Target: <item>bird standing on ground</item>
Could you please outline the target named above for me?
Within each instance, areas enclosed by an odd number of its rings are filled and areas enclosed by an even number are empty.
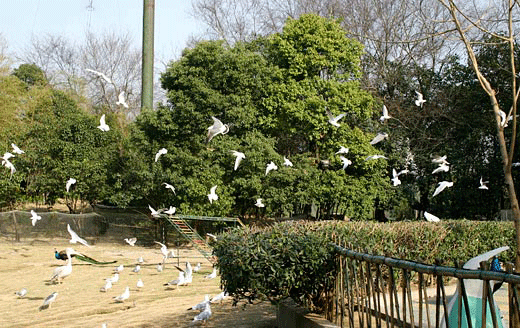
[[[75,243],[79,242],[84,245],[88,247],[91,247],[85,240],[77,235],[77,233],[72,230],[69,224],[67,224],[67,229],[69,233],[71,236],[70,243]]]
[[[196,266],[193,268],[193,272],[197,272],[199,271],[201,267],[201,263],[199,261]]]
[[[66,191],[69,192],[71,186],[77,182],[76,179],[72,178],[69,178],[67,182],[66,183]]]
[[[209,301],[208,303],[206,303],[204,310],[196,316],[194,318],[193,322],[201,321],[204,323],[206,323],[208,321],[212,314],[211,309]]]
[[[53,293],[46,297],[43,303],[39,308],[40,311],[44,309],[50,308],[51,304],[55,301],[58,295],[58,293],[57,292],[53,292]]]
[[[164,284],[164,286],[171,287],[177,287],[183,285],[185,282],[185,275],[184,271],[179,271],[178,279],[172,280]]]
[[[227,124],[223,124],[220,120],[212,116],[211,118],[213,119],[214,123],[209,128],[208,126],[208,131],[206,143],[209,143],[216,135],[221,134],[223,135],[228,133],[229,131],[229,127]]]
[[[68,259],[66,265],[55,268],[52,275],[50,279],[53,282],[61,283],[64,278],[68,276],[72,273],[72,259],[69,248],[67,248],[67,255]]]
[[[276,164],[272,161],[268,164],[267,163],[265,174],[266,176],[270,171],[274,170],[277,170],[278,168]]]
[[[326,113],[329,119],[328,122],[332,125],[336,127],[340,127],[339,120],[342,119],[345,115],[346,117],[346,113],[342,113],[337,116],[334,116],[330,110],[326,108]]]
[[[33,210],[30,210],[31,214],[32,226],[35,226],[36,222],[40,220],[41,220],[41,216],[36,214],[37,213]]]
[[[115,272],[119,273],[123,271],[124,270],[124,266],[125,265],[121,264],[115,268],[114,271]]]
[[[176,211],[176,207],[170,206],[168,210],[164,211],[164,213],[170,215],[174,215]]]
[[[132,271],[134,273],[138,273],[140,270],[140,266],[141,265],[137,264]]]
[[[212,273],[209,274],[204,277],[204,279],[212,279],[216,278],[217,274],[217,272],[216,268],[213,268],[213,269]]]
[[[27,293],[27,289],[26,288],[22,288],[20,291],[16,291],[15,293],[19,298],[23,298]]]
[[[144,287],[144,284],[141,278],[139,279],[138,280],[136,284],[136,287],[139,289]]]
[[[106,124],[105,119],[105,114],[103,114],[100,119],[100,125],[96,127],[104,132],[106,132],[110,130],[110,127]]]
[[[434,192],[434,193],[432,197],[434,197],[444,190],[444,189],[448,187],[452,187],[453,186],[453,182],[443,181],[438,183],[438,186]]]
[[[166,148],[161,148],[155,155],[155,161],[156,163],[159,159],[161,155],[167,154],[167,152],[168,152]]]
[[[235,160],[234,166],[234,170],[235,172],[238,168],[241,161],[245,158],[245,154],[241,152],[233,150],[232,149],[232,154],[236,157]]]
[[[217,187],[217,185],[214,186],[210,188],[210,193],[207,195],[210,202],[211,205],[214,201],[218,200],[218,196],[215,192]]]
[[[117,273],[114,273],[112,277],[108,278],[112,284],[117,283],[119,280],[119,273],[115,272]]]
[[[160,217],[160,213],[153,208],[149,205],[148,205],[150,212],[151,210],[151,215],[154,217]]]
[[[212,303],[221,302],[229,295],[228,293],[223,291],[212,298],[211,298],[210,302]]]
[[[203,301],[187,309],[190,310],[196,310],[203,311],[205,309],[206,305],[206,304],[210,302],[210,298],[208,294],[206,294]]]
[[[115,297],[114,296],[115,302],[123,302],[129,298],[130,294],[130,290],[128,286],[124,289],[126,290],[120,295]]]
[[[113,279],[109,278],[105,280],[105,284],[104,286],[100,288],[100,292],[107,292],[111,287],[112,289],[112,280]]]

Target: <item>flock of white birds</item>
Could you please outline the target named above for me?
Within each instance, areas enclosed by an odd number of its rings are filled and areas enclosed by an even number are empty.
[[[194,317],[193,323],[203,322],[204,323],[212,316],[211,307],[212,303],[220,302],[229,296],[226,292],[222,292],[211,298],[207,294],[201,303],[195,305],[187,310],[198,310],[201,312]],[[167,289],[177,289],[181,286],[187,286],[192,284],[193,274],[199,272],[201,265],[200,261],[194,268],[187,260],[185,269],[182,269],[175,265],[173,265],[179,272],[179,277],[164,284]],[[60,284],[67,277],[73,273],[72,258],[77,255],[85,256],[68,247],[65,251],[67,258],[67,264],[54,269],[50,278],[50,282]],[[109,291],[119,280],[120,274],[124,272],[125,267],[121,264],[114,268],[112,276],[105,279],[105,284],[98,290],[104,294]],[[157,265],[157,271],[162,272],[168,258],[175,258],[177,257],[174,251],[168,249],[166,245],[156,242],[161,248],[160,250],[163,256],[162,262]],[[79,236],[68,224],[67,229],[71,238],[69,243],[80,243],[88,247],[92,247],[87,241]],[[45,298],[42,304],[39,308],[40,311],[51,307],[52,303],[58,298],[58,292],[54,292]],[[130,299],[130,287],[126,286],[123,292],[119,295],[113,297],[114,302],[122,303]],[[139,273],[141,270],[141,265],[145,262],[142,256],[137,259],[137,263],[131,271],[133,273]],[[14,293],[17,297],[23,298],[29,293],[25,287]],[[212,272],[204,276],[205,280],[210,279],[214,279],[218,276],[215,266]],[[123,239],[129,246],[135,246],[137,238],[133,237]],[[142,278],[139,278],[136,283],[136,288],[140,290],[145,287]]]

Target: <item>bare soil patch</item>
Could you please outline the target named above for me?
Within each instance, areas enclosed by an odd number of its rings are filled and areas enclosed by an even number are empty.
[[[201,261],[202,268],[198,273],[194,273],[193,282],[190,286],[182,286],[178,289],[168,289],[163,284],[178,277],[178,270],[173,266],[177,264],[177,259],[169,259],[163,271],[158,273],[156,266],[163,259],[158,247],[130,246],[126,244],[100,243],[91,248],[81,245],[69,244],[67,239],[49,239],[23,240],[17,243],[0,239],[0,287],[4,292],[0,294],[0,304],[3,312],[0,318],[0,327],[101,327],[102,323],[106,323],[108,327],[191,327],[193,318],[199,312],[186,310],[203,300],[205,294],[215,295],[221,292],[219,278],[206,281],[203,277],[212,271],[211,264],[201,257],[197,251],[187,248],[181,250],[180,267],[184,268],[186,259],[193,265]],[[276,327],[275,307],[266,302],[253,305],[233,307],[231,298],[219,304],[212,304],[213,316],[205,327],[238,327],[271,328]],[[99,261],[110,261],[117,260],[117,264],[101,265],[92,265],[73,258],[73,273],[60,284],[50,284],[49,279],[54,269],[66,263],[54,258],[54,247],[60,250],[71,247]],[[111,276],[115,267],[121,263],[125,267],[120,276],[120,280],[106,293],[98,291],[104,284],[105,279]],[[45,297],[56,291],[59,296],[49,309],[38,311]],[[126,286],[130,286],[130,298],[123,303],[114,303],[114,297],[121,294]],[[141,255],[145,261],[139,273],[131,273]],[[14,293],[24,287],[29,291],[24,298],[18,298]],[[140,277],[144,283],[144,288],[137,290],[136,283]]]

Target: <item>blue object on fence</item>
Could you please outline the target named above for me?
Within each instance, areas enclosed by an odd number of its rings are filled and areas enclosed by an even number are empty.
[[[463,279],[464,284],[467,296],[470,315],[470,319],[472,323],[472,327],[482,327],[482,306],[483,284],[482,280],[474,279]],[[463,267],[465,269],[471,269],[475,270],[480,268],[480,262],[487,261],[500,253],[509,249],[509,246],[504,246],[477,256],[467,261]],[[460,286],[458,286],[447,307],[449,327],[458,327],[458,300],[460,293]],[[486,327],[493,328],[493,321],[491,315],[489,303],[486,308]],[[462,305],[461,324],[461,328],[468,328],[465,307],[463,301]],[[503,328],[500,311],[498,306],[495,301],[494,305],[498,328]],[[444,318],[441,323],[441,328],[447,327]],[[494,281],[490,281],[490,284],[494,285]],[[492,270],[494,264],[492,262]],[[490,289],[494,289],[492,285]]]

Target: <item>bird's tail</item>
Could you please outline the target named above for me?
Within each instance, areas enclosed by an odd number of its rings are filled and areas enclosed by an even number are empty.
[[[108,264],[112,264],[117,262],[118,261],[101,262],[94,259],[83,254],[79,255],[74,256],[79,260],[93,264],[103,265]]]

